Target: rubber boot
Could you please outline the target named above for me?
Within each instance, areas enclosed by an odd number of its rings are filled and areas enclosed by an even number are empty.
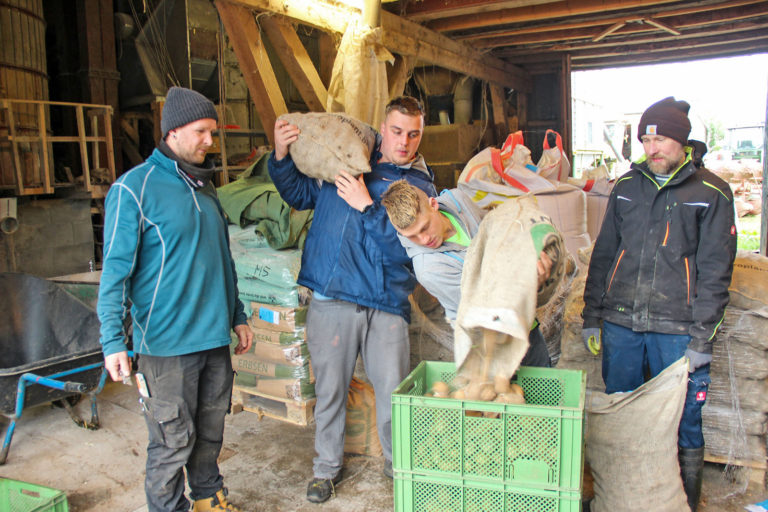
[[[704,447],[692,449],[679,447],[678,455],[683,485],[691,512],[696,512],[697,507],[701,492],[704,451]]]
[[[225,488],[221,488],[213,497],[197,500],[195,500],[193,506],[193,512],[224,511],[237,512],[241,512],[241,509],[231,504],[227,500],[227,492]]]

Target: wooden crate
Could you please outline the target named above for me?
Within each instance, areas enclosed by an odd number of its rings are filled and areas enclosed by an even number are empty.
[[[264,416],[302,426],[311,425],[314,421],[313,412],[316,398],[300,401],[263,394],[248,386],[235,385],[233,389],[233,412],[246,411],[256,413],[260,419]]]

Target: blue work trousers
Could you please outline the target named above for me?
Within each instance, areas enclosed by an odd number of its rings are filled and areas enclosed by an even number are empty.
[[[651,379],[683,356],[690,341],[690,335],[679,335],[650,332],[637,332],[619,325],[604,321],[602,337],[603,346],[602,373],[606,386],[606,393],[625,392],[631,391],[642,385],[648,375]],[[680,447],[693,449],[704,446],[701,414],[710,382],[710,365],[706,364],[690,374],[684,408],[678,432],[678,443]]]

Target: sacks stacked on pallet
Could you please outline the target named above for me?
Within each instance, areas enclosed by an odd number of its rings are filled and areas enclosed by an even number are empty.
[[[725,461],[740,461],[740,465],[765,466],[768,399],[768,258],[740,251],[736,258],[730,290],[730,301],[714,347],[709,394],[702,414],[703,428],[707,453],[713,458]]]
[[[614,184],[610,179],[608,168],[604,163],[594,168],[583,171],[580,179],[568,177],[568,183],[582,189],[586,194],[586,212],[587,232],[592,240],[596,240],[601,228],[608,202],[609,197]]]
[[[236,390],[241,396],[244,409],[301,424],[307,424],[311,418],[311,407],[314,402],[314,377],[311,368],[304,327],[308,292],[296,283],[301,263],[301,250],[295,249],[272,250],[261,235],[252,228],[241,229],[230,225],[230,243],[238,279],[239,294],[249,316],[248,323],[254,335],[252,348],[247,353],[233,356]]]

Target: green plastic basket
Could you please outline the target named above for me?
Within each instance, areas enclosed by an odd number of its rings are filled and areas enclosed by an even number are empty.
[[[393,468],[395,475],[414,474],[458,479],[475,483],[499,483],[534,489],[581,492],[584,446],[583,431],[586,375],[583,371],[528,367],[521,367],[516,374],[516,381],[524,390],[527,404],[523,405],[429,397],[423,396],[437,380],[450,384],[455,376],[455,364],[424,361],[397,387],[392,396]],[[497,413],[499,417],[476,417],[467,411]]]
[[[65,493],[55,489],[15,480],[0,478],[0,511],[7,512],[68,512],[68,505]]]
[[[496,483],[478,483],[426,475],[407,474],[395,474],[394,481],[395,512],[561,512],[578,512],[582,511],[581,492],[572,491],[531,489],[527,487]]]

